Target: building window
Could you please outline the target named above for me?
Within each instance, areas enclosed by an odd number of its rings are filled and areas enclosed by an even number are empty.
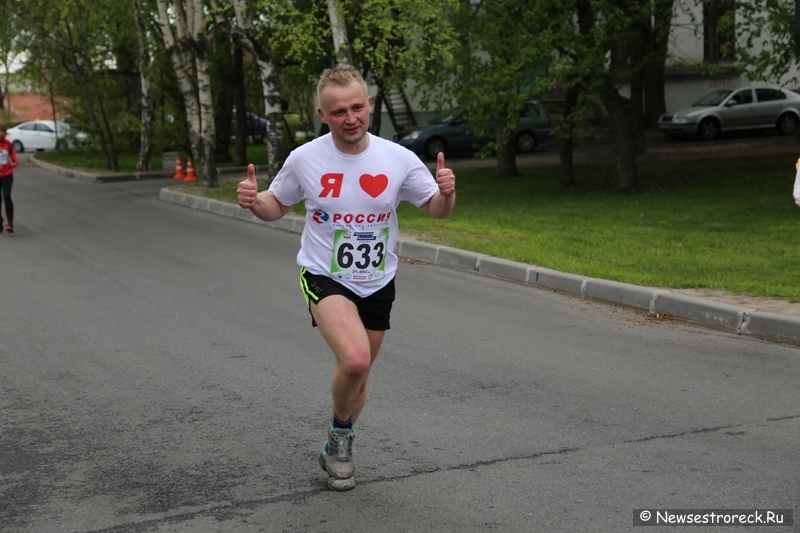
[[[716,62],[734,59],[735,47],[735,0],[704,0],[703,5],[704,47],[704,60],[708,62]]]

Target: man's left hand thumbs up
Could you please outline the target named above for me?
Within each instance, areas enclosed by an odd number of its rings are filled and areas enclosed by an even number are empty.
[[[450,196],[455,193],[455,176],[452,170],[445,167],[445,158],[443,153],[439,152],[438,157],[436,179],[441,195]]]

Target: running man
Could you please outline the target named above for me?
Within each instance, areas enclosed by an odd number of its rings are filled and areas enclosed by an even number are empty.
[[[330,133],[294,149],[266,191],[258,192],[253,165],[248,166],[248,177],[238,185],[238,203],[265,221],[274,221],[286,215],[294,204],[305,200],[306,218],[297,260],[300,270],[300,284],[312,318],[312,326],[317,327],[335,355],[336,362],[331,381],[332,413],[326,439],[319,456],[320,465],[328,474],[328,486],[334,490],[344,491],[355,487],[353,455],[354,425],[365,404],[368,376],[390,324],[390,313],[395,296],[394,279],[398,262],[394,250],[398,237],[397,206],[401,200],[409,201],[434,218],[446,218],[452,212],[455,202],[455,174],[445,166],[443,154],[439,154],[435,178],[414,153],[399,145],[368,133],[372,103],[366,83],[356,69],[347,64],[322,72],[317,89],[319,118],[330,127]]]

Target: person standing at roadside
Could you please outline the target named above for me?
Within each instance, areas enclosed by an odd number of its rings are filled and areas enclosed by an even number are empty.
[[[353,66],[341,65],[322,73],[317,87],[318,115],[331,132],[293,150],[267,190],[259,193],[253,166],[248,166],[248,177],[238,185],[238,203],[265,221],[274,221],[286,215],[294,204],[305,200],[306,219],[297,260],[300,270],[300,283],[312,320],[335,355],[336,362],[331,380],[332,411],[325,442],[318,457],[320,465],[328,475],[328,486],[334,490],[344,491],[355,487],[353,457],[354,425],[365,404],[368,376],[390,324],[390,312],[395,296],[394,280],[398,262],[394,250],[398,236],[396,208],[401,200],[409,201],[434,218],[447,218],[455,206],[455,174],[444,165],[444,154],[439,154],[435,178],[414,153],[399,145],[368,133],[372,102],[365,81]]]
[[[6,128],[4,124],[0,123],[0,206],[5,205],[5,214],[7,218],[7,223],[0,214],[0,233],[4,230],[10,233],[14,232],[13,220],[14,218],[14,207],[11,195],[11,191],[13,183],[13,170],[19,163],[18,159],[13,149],[13,145],[6,139]]]

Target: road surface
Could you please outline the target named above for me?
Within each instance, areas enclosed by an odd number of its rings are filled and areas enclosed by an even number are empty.
[[[634,509],[799,509],[800,350],[652,318],[642,314],[462,272],[416,263],[401,263],[392,326],[371,377],[369,398],[356,432],[357,487],[349,493],[330,493],[316,461],[330,411],[328,387],[333,358],[311,323],[298,286],[297,236],[168,204],[157,199],[158,190],[171,180],[96,185],[50,174],[25,163],[17,169],[14,190],[17,233],[0,235],[0,527],[4,533],[95,532],[293,532],[644,531],[633,525]]]

